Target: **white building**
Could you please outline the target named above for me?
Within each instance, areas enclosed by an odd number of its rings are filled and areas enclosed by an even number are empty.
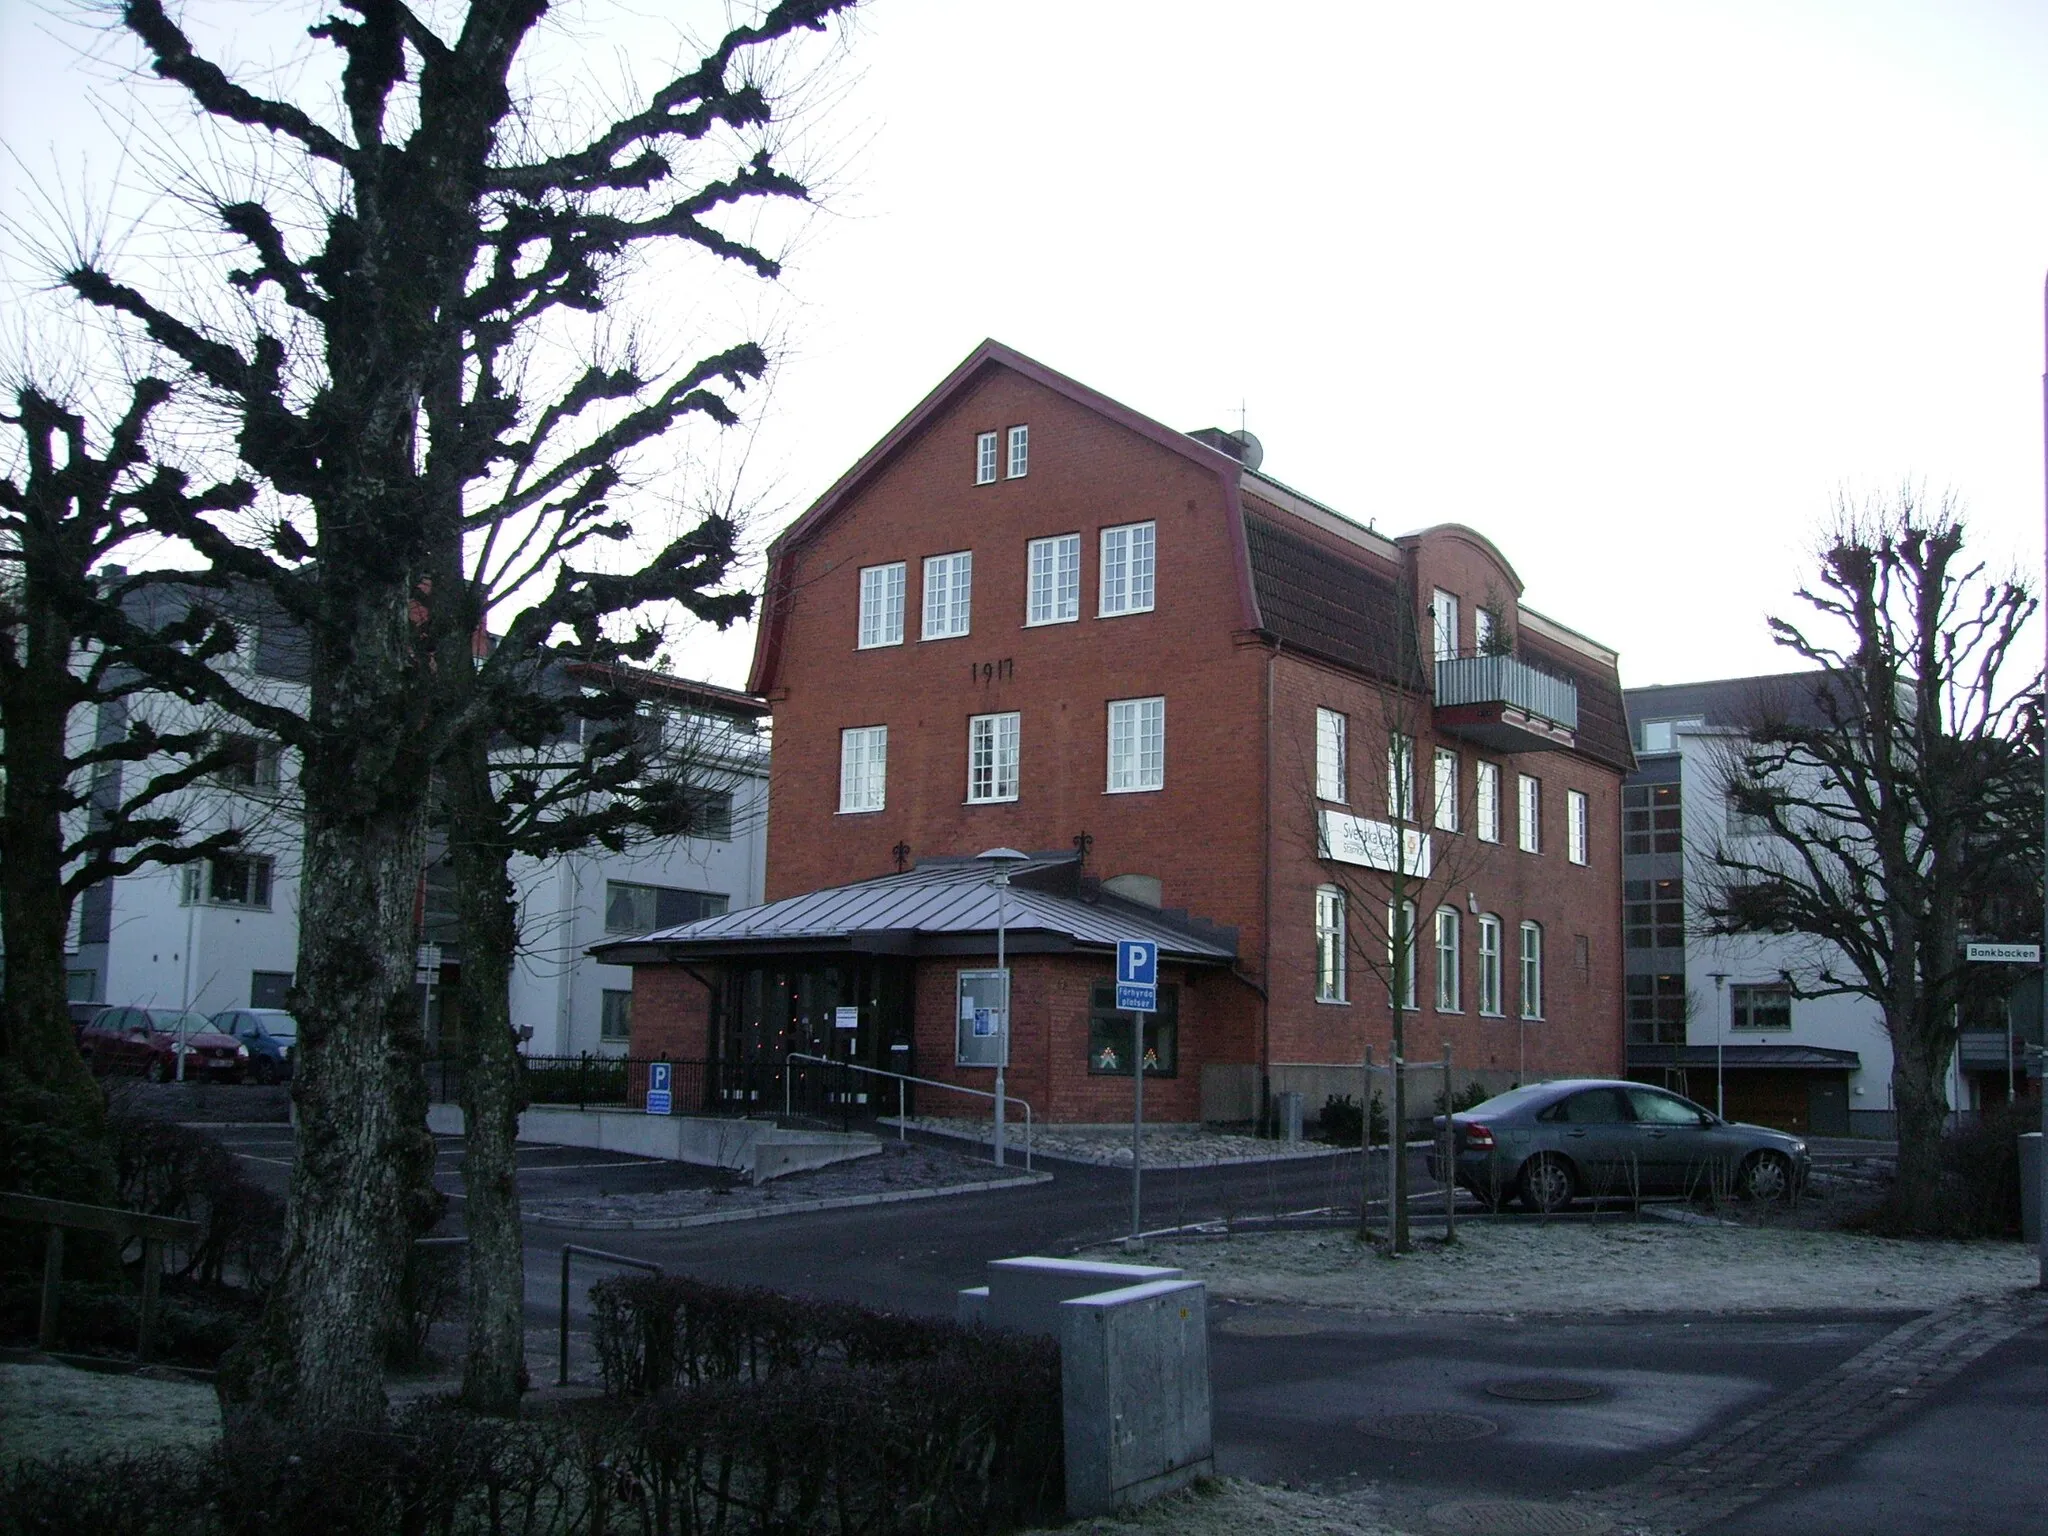
[[[1634,689],[1624,692],[1639,768],[1624,781],[1624,984],[1629,1074],[1662,1083],[1732,1117],[1817,1135],[1890,1135],[1892,1049],[1879,1006],[1861,995],[1796,998],[1788,976],[1814,974],[1822,957],[1813,939],[1795,935],[1704,936],[1698,876],[1720,841],[1770,835],[1729,806],[1725,771],[1761,698],[1795,711],[1812,695],[1810,673]],[[1950,1103],[1962,1102],[1951,1066]]]
[[[672,741],[684,736],[708,813],[706,834],[515,863],[522,947],[511,989],[511,1020],[533,1054],[624,1053],[630,1029],[631,971],[595,962],[586,950],[606,938],[758,904],[763,896],[768,780],[767,706],[751,696],[654,672],[620,668],[607,671],[607,685],[624,687]],[[230,724],[221,733],[247,742],[246,761],[187,799],[188,826],[196,833],[231,825],[244,832],[235,854],[176,868],[151,867],[93,888],[76,905],[69,970],[72,1001],[188,1007],[209,1014],[228,1008],[283,1006],[297,959],[300,857],[295,756]],[[447,864],[431,853],[422,877],[422,943],[439,949],[435,987],[421,989],[431,1045],[440,1041],[448,994],[460,966]],[[269,625],[252,624],[252,637],[236,660],[243,684],[295,709],[304,701],[304,674],[289,644]]]

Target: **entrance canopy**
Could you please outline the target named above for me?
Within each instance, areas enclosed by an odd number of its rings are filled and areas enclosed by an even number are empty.
[[[1746,1070],[1852,1072],[1860,1068],[1860,1054],[1853,1050],[1786,1044],[1729,1044],[1719,1048],[1712,1045],[1691,1045],[1683,1046],[1632,1044],[1627,1049],[1629,1069],[1673,1068],[1714,1070],[1718,1064],[1728,1071]]]
[[[1067,855],[1038,855],[1010,867],[1009,886],[999,894],[989,864],[976,859],[926,860],[907,872],[810,892],[783,900],[595,946],[590,952],[605,963],[632,965],[791,954],[924,955],[983,954],[993,950],[1000,912],[1010,952],[1017,954],[1112,952],[1120,938],[1156,941],[1162,960],[1227,968],[1237,957],[1237,930],[1210,924],[1179,911],[1156,909],[1109,894]]]

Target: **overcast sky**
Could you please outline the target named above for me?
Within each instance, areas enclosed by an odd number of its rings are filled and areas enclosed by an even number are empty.
[[[1461,520],[1499,543],[1538,609],[1619,649],[1630,686],[1786,668],[1761,622],[1787,602],[1833,499],[1915,483],[1962,498],[1979,555],[2039,576],[2042,565],[2042,282],[2048,267],[2048,8],[2034,0],[1759,0],[1755,2],[1210,4],[1165,0],[873,0],[852,30],[849,83],[813,126],[837,166],[827,210],[812,223],[780,288],[760,307],[789,343],[740,485],[763,504],[762,540],[797,513],[985,336],[995,337],[1177,428],[1245,423],[1265,442],[1267,472],[1387,533]],[[110,153],[68,33],[24,0],[0,0],[0,131],[23,164],[46,177],[55,151],[87,181]],[[589,5],[575,12],[591,45],[643,48],[662,25]],[[726,640],[677,657],[682,671],[740,682],[747,645]],[[240,10],[257,29],[297,8],[192,0],[193,13]]]

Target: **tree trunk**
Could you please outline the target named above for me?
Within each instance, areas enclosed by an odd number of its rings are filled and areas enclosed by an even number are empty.
[[[461,1395],[466,1406],[480,1413],[515,1415],[528,1378],[524,1361],[524,1261],[515,1147],[519,1115],[527,1101],[509,1014],[509,987],[518,938],[517,913],[498,807],[492,793],[487,744],[473,733],[444,764],[450,807],[450,839],[461,929],[462,1097],[465,1120],[465,1217],[468,1236],[467,1287],[468,1338]]]
[[[1945,1079],[1948,1055],[1932,1037],[1937,1034],[1914,1011],[1896,1013],[1887,1020],[1893,1048],[1892,1091],[1898,1151],[1897,1174],[1891,1198],[1893,1217],[1904,1231],[1936,1235],[1944,1228],[1942,1150],[1949,1114]]]
[[[228,1429],[252,1419],[306,1428],[379,1422],[384,1418],[383,1355],[396,1312],[400,1277],[411,1242],[438,1218],[422,1068],[423,1034],[414,992],[416,899],[422,862],[426,766],[418,723],[405,715],[403,678],[416,663],[408,581],[373,594],[354,586],[341,601],[353,623],[331,619],[317,637],[311,715],[317,733],[302,762],[305,820],[298,979],[290,999],[301,1026],[293,1091],[300,1124],[287,1211],[283,1266],[257,1329],[225,1359],[217,1384]],[[329,576],[339,586],[354,572]]]

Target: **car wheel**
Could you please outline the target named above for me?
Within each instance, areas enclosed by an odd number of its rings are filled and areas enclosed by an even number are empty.
[[[1737,1187],[1744,1199],[1762,1201],[1776,1201],[1789,1199],[1793,1190],[1793,1174],[1789,1161],[1776,1152],[1762,1152],[1754,1155],[1744,1163],[1738,1174]]]
[[[145,1076],[151,1083],[164,1083],[171,1078],[170,1066],[160,1058],[152,1058],[145,1069]]]
[[[1519,1182],[1519,1194],[1522,1204],[1530,1211],[1545,1214],[1561,1211],[1570,1204],[1576,1193],[1576,1180],[1570,1167],[1563,1159],[1549,1154],[1543,1154],[1531,1160],[1521,1171]]]

